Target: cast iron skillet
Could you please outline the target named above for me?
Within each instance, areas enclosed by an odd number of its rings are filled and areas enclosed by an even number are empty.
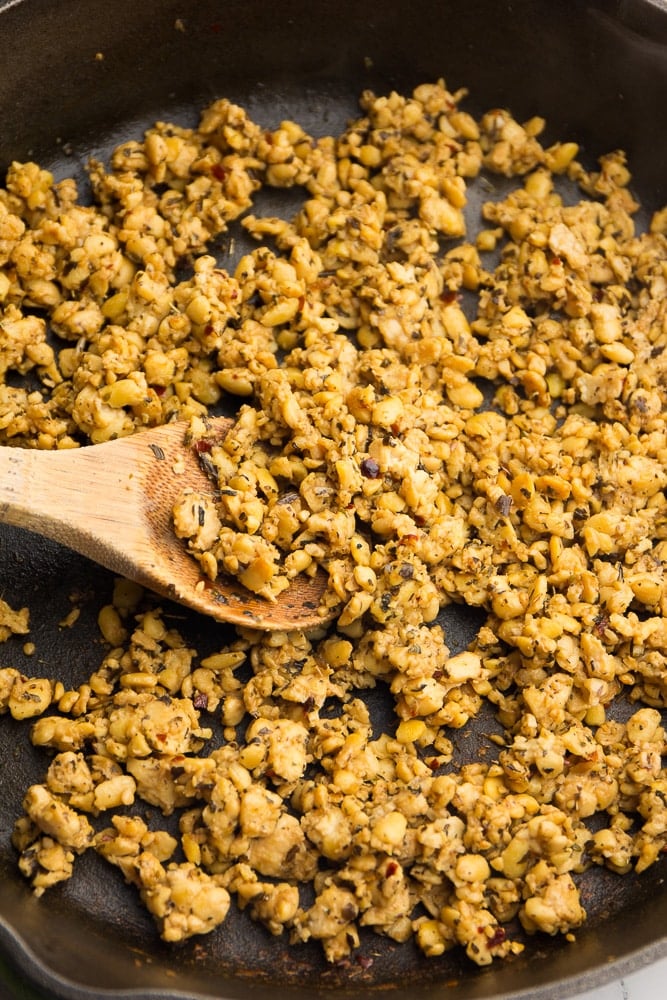
[[[256,120],[270,127],[290,116],[318,134],[338,130],[356,111],[356,97],[363,88],[408,90],[418,83],[444,76],[450,87],[468,86],[472,113],[508,105],[520,120],[537,113],[547,116],[551,138],[578,139],[588,160],[619,146],[628,150],[636,191],[649,210],[667,203],[667,7],[659,0],[510,0],[334,0],[283,0],[270,6],[260,0],[15,0],[0,7],[0,170],[16,159],[34,158],[60,175],[84,176],[82,167],[90,153],[103,157],[113,145],[157,119],[193,124],[196,110],[218,95],[244,103]],[[430,1000],[514,997],[562,998],[626,973],[667,953],[666,859],[643,878],[619,878],[597,869],[584,879],[582,892],[590,919],[572,946],[560,938],[535,937],[517,960],[481,971],[457,952],[427,962],[414,950],[373,937],[364,940],[360,954],[342,967],[325,967],[317,947],[289,950],[241,915],[232,915],[219,932],[168,950],[118,873],[93,855],[83,857],[72,881],[35,901],[18,873],[9,835],[26,786],[43,775],[47,761],[30,747],[26,729],[5,716],[0,721],[0,939],[7,982],[1,994],[90,1000],[104,996],[132,1000],[199,1000],[203,998],[260,998],[276,992],[286,1000],[419,995]],[[95,609],[110,597],[111,577],[70,553],[26,535],[2,529],[0,533],[0,593],[15,606],[30,605],[37,653],[28,662],[18,641],[0,646],[0,662],[79,684],[102,656],[95,626]],[[173,607],[177,625],[202,648],[223,640],[220,628]],[[452,647],[463,647],[478,625],[470,615],[448,622]],[[82,619],[72,631],[54,625],[70,610],[72,594],[83,600]],[[460,754],[474,756],[479,738],[461,739]]]

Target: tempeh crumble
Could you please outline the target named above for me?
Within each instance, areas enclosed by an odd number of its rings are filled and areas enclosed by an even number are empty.
[[[336,622],[307,634],[240,630],[215,653],[201,657],[136,586],[120,579],[98,622],[109,651],[77,691],[4,665],[0,670],[0,710],[30,721],[32,742],[53,754],[43,782],[28,789],[13,835],[21,870],[38,893],[71,876],[78,854],[95,849],[134,884],[168,942],[208,932],[225,921],[232,898],[270,931],[295,943],[317,939],[330,962],[346,958],[366,927],[435,956],[459,944],[479,966],[522,950],[514,919],[529,933],[570,934],[586,920],[576,876],[594,864],[621,874],[647,869],[667,846],[664,708],[667,640],[667,208],[640,231],[625,156],[614,151],[586,170],[573,141],[542,145],[543,119],[519,123],[505,110],[493,109],[477,120],[460,107],[465,96],[439,82],[418,87],[411,96],[362,94],[361,115],[339,136],[312,137],[292,120],[266,130],[225,99],[211,104],[193,129],[162,122],[89,167],[93,204],[82,205],[73,179],[58,180],[34,163],[12,163],[0,199],[0,444],[49,449],[94,444],[175,419],[189,419],[191,442],[212,477],[211,492],[182,496],[174,525],[210,580],[223,572],[270,601],[298,574],[324,570]],[[504,732],[485,758],[453,768],[451,734],[472,722],[488,701]],[[485,611],[486,618],[470,648],[453,652],[438,616],[452,602]],[[261,186],[303,189],[302,207],[291,220],[250,214]],[[258,242],[229,273],[208,249],[235,219]],[[375,733],[364,693],[381,685],[393,700],[396,725]],[[211,438],[206,417],[230,397],[239,402],[235,425],[223,441]],[[179,817],[178,836],[149,826],[131,807],[140,801]],[[28,618],[2,602],[0,638],[28,633]],[[467,212],[467,190],[474,183],[489,186],[480,221]],[[612,705],[623,693],[633,706],[619,722]],[[213,739],[212,717],[221,719],[223,740]],[[5,373],[36,378],[28,389]]]

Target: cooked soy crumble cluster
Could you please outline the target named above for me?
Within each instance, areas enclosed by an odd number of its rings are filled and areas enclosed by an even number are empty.
[[[210,931],[225,920],[232,898],[275,936],[320,941],[329,962],[345,959],[366,927],[435,957],[458,944],[480,966],[523,949],[515,929],[569,935],[586,920],[576,876],[594,864],[621,874],[647,869],[667,846],[665,735],[667,620],[667,208],[638,233],[625,157],[614,151],[588,172],[572,142],[541,145],[542,119],[520,124],[502,109],[474,119],[442,82],[418,87],[411,96],[362,94],[362,116],[339,137],[314,138],[292,121],[266,131],[224,99],[206,108],[196,129],[160,124],[90,167],[94,206],[81,205],[73,180],[57,181],[35,164],[12,164],[0,200],[0,370],[37,376],[39,389],[0,385],[0,443],[47,449],[96,443],[175,419],[190,419],[192,440],[213,479],[210,493],[182,496],[174,524],[209,578],[228,573],[271,601],[299,574],[324,569],[336,624],[309,633],[236,631],[234,640],[202,659],[134,585],[120,580],[98,619],[109,652],[79,690],[0,668],[0,709],[32,722],[32,741],[53,753],[44,782],[29,788],[13,835],[21,869],[38,893],[71,875],[76,857],[91,848],[121,868],[170,942]],[[450,734],[476,717],[488,700],[505,732],[480,760],[455,769]],[[487,619],[469,649],[452,654],[437,616],[451,602],[485,610]],[[259,244],[228,274],[207,251],[209,242],[238,217]],[[291,221],[247,214],[260,186],[303,188],[303,205]],[[363,692],[378,685],[392,694],[397,722],[390,732],[374,733]],[[210,437],[206,415],[229,395],[239,400],[238,419],[224,441]],[[178,836],[148,826],[130,807],[142,801],[179,818]],[[466,217],[466,188],[477,178],[489,188],[481,222]],[[6,605],[2,638],[29,625]],[[491,200],[493,176],[514,179],[512,191]],[[633,706],[622,722],[610,708],[622,692]],[[576,199],[559,194],[562,180],[579,187]],[[206,723],[222,720],[222,743]]]

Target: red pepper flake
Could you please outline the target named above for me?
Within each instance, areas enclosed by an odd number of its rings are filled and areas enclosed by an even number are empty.
[[[208,696],[205,692],[197,691],[193,697],[193,704],[195,709],[205,711],[208,707]]]
[[[211,452],[213,445],[210,439],[203,438],[197,441],[194,446],[195,450],[198,454],[207,454]]]
[[[490,938],[488,943],[489,947],[494,947],[499,945],[503,943],[506,939],[506,933],[503,927],[497,927],[494,932],[493,936]],[[483,928],[479,928],[480,933],[483,933]]]
[[[609,616],[604,612],[600,612],[596,617],[594,623],[594,630],[599,637],[603,637],[610,624]]]
[[[211,168],[211,173],[218,181],[223,182],[226,180],[229,174],[229,170],[220,163],[214,163]]]
[[[446,290],[441,294],[440,299],[443,303],[447,305],[452,304],[457,301],[458,293],[455,291]]]
[[[364,458],[360,464],[360,470],[363,476],[370,479],[376,479],[380,477],[380,468],[378,462],[371,458]]]
[[[357,955],[355,959],[357,963],[362,969],[367,970],[371,968],[374,964],[374,960],[371,956]]]
[[[389,861],[386,867],[385,874],[385,878],[389,878],[397,874],[398,870],[398,864],[394,861]]]
[[[511,511],[513,502],[511,496],[503,493],[496,499],[494,506],[496,511],[503,517],[508,517]]]

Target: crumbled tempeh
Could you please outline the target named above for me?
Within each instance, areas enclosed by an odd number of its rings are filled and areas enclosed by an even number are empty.
[[[212,488],[177,500],[174,526],[209,580],[224,572],[271,601],[300,574],[324,570],[335,625],[308,633],[238,631],[221,649],[200,656],[136,586],[120,580],[97,622],[108,652],[77,690],[0,668],[0,712],[32,721],[32,743],[55,752],[43,784],[30,787],[13,835],[21,869],[38,893],[72,874],[76,854],[91,846],[134,884],[169,942],[210,931],[225,919],[232,896],[273,934],[320,942],[328,961],[341,961],[357,947],[362,926],[435,956],[458,945],[478,966],[518,953],[525,945],[507,925],[517,918],[527,933],[568,934],[585,920],[577,879],[593,863],[620,874],[647,869],[667,847],[664,707],[667,703],[667,208],[640,232],[624,153],[614,151],[586,170],[572,141],[542,146],[543,119],[520,122],[497,108],[475,120],[440,80],[408,95],[363,93],[360,116],[338,136],[312,137],[291,120],[267,130],[226,99],[213,102],[193,129],[162,122],[89,167],[94,204],[82,206],[73,180],[57,181],[34,163],[12,164],[0,201],[0,443],[47,449],[93,444],[182,417]],[[489,702],[501,727],[474,761],[455,768],[450,729],[464,730]],[[452,651],[438,613],[452,602],[481,610],[487,617],[467,650]],[[256,245],[229,274],[207,248],[239,216]],[[291,220],[249,214],[261,186],[302,189],[302,206]],[[396,722],[376,733],[363,695],[377,686],[393,701]],[[135,801],[178,816],[178,838],[127,813]],[[235,404],[236,421],[223,441],[212,438],[206,418],[224,400]],[[0,640],[28,631],[28,615],[1,602]],[[480,177],[487,195],[477,229],[467,191]],[[222,740],[213,746],[212,714],[222,722]],[[616,714],[613,702],[624,694],[633,711]]]
[[[5,642],[11,635],[18,634],[24,635],[29,633],[29,612],[26,607],[18,611],[11,608],[7,602],[0,598],[0,642]],[[0,325],[0,332],[2,329],[2,325]]]

